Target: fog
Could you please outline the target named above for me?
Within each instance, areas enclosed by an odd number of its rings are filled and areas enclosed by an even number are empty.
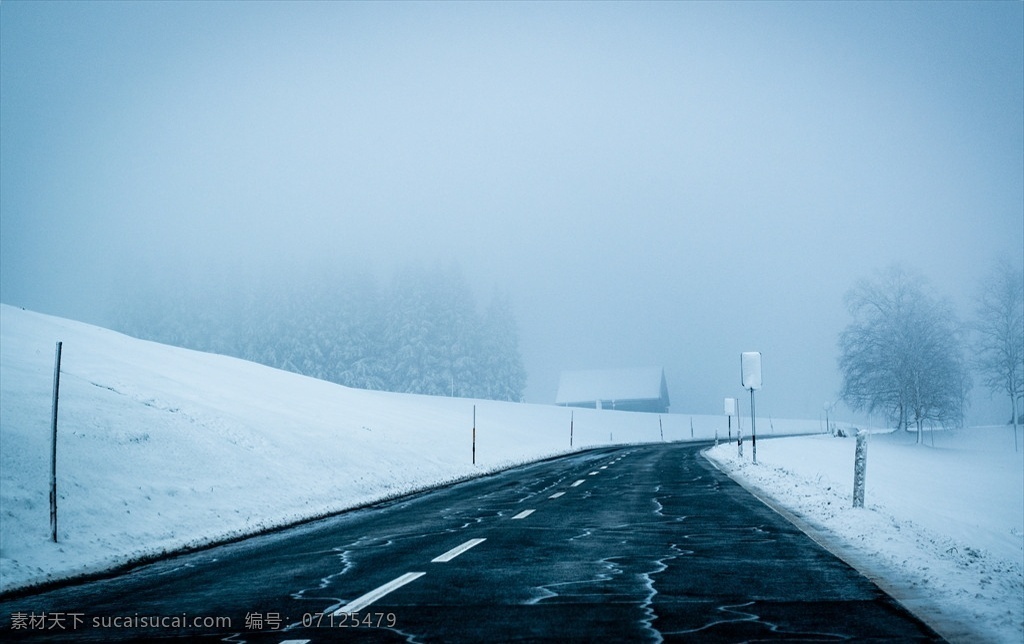
[[[385,279],[410,262],[455,262],[482,298],[498,287],[509,292],[519,324],[529,402],[552,403],[561,370],[664,365],[675,413],[721,413],[723,396],[740,397],[739,352],[762,351],[765,375],[757,411],[777,417],[817,418],[839,389],[836,337],[849,320],[842,297],[855,281],[896,262],[921,273],[969,319],[978,281],[999,255],[1019,263],[1024,243],[1024,6],[1020,3],[453,3],[6,3],[0,4],[0,297],[5,303],[106,325],[127,277],[170,276],[192,285],[211,275],[249,287],[267,273],[300,279],[319,266],[358,266]],[[1004,422],[1010,413],[977,385],[969,422]]]

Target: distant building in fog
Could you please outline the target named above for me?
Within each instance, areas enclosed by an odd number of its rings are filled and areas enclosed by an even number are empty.
[[[570,407],[663,413],[668,413],[670,401],[663,367],[627,369],[567,371],[562,372],[556,401],[557,405]]]

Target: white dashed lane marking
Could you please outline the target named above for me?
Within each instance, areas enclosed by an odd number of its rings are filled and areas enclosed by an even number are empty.
[[[331,615],[338,616],[345,613],[355,613],[360,611],[395,590],[425,575],[425,572],[409,572],[361,596],[336,610]]]
[[[476,538],[467,541],[464,543],[433,559],[432,558],[432,563],[445,563],[450,561],[463,553],[485,541],[485,538]]]
[[[424,576],[426,572],[408,572],[385,584],[357,598],[335,610],[332,615],[336,616],[346,613],[357,613],[392,592]],[[432,563],[445,563],[450,561],[486,540],[485,538],[476,538],[469,540],[431,560]],[[534,513],[536,509],[526,509],[511,517],[512,521],[524,519]],[[311,640],[285,640],[280,644],[305,644]],[[600,474],[600,470],[606,470],[609,465],[605,465],[596,470],[588,473],[588,477]],[[584,483],[586,479],[580,479],[573,482],[569,487],[578,487]],[[550,495],[548,499],[557,499],[566,493],[562,491]],[[622,458],[621,456],[610,463],[613,464]]]

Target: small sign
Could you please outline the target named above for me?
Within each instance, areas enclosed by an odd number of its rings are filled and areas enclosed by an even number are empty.
[[[741,355],[741,367],[742,385],[744,389],[755,390],[760,389],[762,385],[761,364],[761,352],[743,352]]]
[[[725,398],[724,403],[724,411],[725,415],[730,416],[738,416],[737,405],[737,398]]]

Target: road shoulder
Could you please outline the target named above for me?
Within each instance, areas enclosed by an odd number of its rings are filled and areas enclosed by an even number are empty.
[[[786,519],[819,545],[856,570],[949,642],[978,642],[978,633],[967,624],[946,612],[918,586],[902,577],[879,561],[869,552],[847,541],[811,518],[787,507],[769,492],[741,476],[735,476],[709,456],[706,449],[700,450],[705,462],[735,482],[768,507]]]

